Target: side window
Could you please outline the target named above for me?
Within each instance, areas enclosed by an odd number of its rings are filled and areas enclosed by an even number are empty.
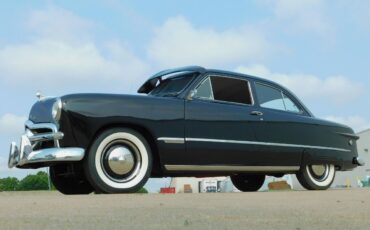
[[[261,107],[279,110],[293,112],[299,113],[300,111],[299,107],[279,89],[262,84],[258,83],[256,83],[256,93]]]
[[[194,97],[198,98],[237,103],[252,105],[252,99],[249,86],[249,82],[245,80],[238,79],[225,77],[212,76],[206,79],[208,80],[203,81],[201,85],[197,87]]]

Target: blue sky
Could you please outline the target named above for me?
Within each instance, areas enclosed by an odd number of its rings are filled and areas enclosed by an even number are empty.
[[[369,89],[370,81],[368,68],[370,56],[370,1],[281,0],[231,1],[120,1],[116,0],[100,1],[76,1],[4,1],[0,3],[0,147],[0,177],[9,176],[21,177],[32,171],[18,170],[8,170],[6,166],[9,141],[18,139],[31,106],[35,101],[35,92],[40,89],[44,94],[56,96],[77,92],[134,93],[139,85],[150,75],[159,70],[186,65],[202,65],[206,67],[224,69],[248,73],[271,79],[288,87],[300,97],[316,116],[344,123],[358,131],[370,127]],[[161,182],[156,181],[150,188],[156,188]]]

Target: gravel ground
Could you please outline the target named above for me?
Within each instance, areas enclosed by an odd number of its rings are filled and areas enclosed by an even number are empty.
[[[353,189],[351,190],[305,191],[262,192],[250,193],[187,194],[166,195],[158,194],[87,195],[83,196],[65,196],[55,192],[0,192],[0,229],[176,229],[180,228],[189,229],[291,229],[370,229],[370,189]]]

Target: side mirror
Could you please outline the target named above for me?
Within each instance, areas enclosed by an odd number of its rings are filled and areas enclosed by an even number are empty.
[[[188,95],[187,98],[187,100],[192,100],[195,95],[196,95],[197,91],[196,89],[192,90],[191,90]]]

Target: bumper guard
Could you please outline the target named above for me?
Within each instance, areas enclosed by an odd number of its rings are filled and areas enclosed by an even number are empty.
[[[68,147],[62,149],[59,145],[59,140],[63,138],[64,134],[62,132],[58,132],[56,125],[51,123],[45,123],[35,124],[28,120],[25,125],[26,127],[26,132],[21,136],[20,147],[18,148],[17,144],[14,142],[11,143],[10,148],[8,164],[9,168],[27,165],[31,165],[35,163],[65,162],[66,161],[79,161],[83,159],[85,150],[82,148]],[[34,149],[40,142],[44,142],[47,141],[54,141],[54,147],[48,148]],[[50,132],[38,133],[37,130],[50,130]]]

